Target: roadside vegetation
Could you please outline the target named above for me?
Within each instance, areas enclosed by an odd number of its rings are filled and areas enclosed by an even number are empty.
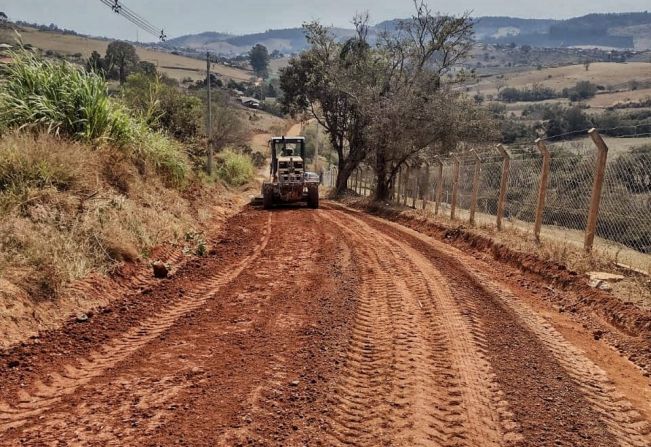
[[[203,105],[200,88],[193,92],[182,91],[174,81],[155,72],[117,68],[118,79],[124,83],[118,90],[108,85],[103,73],[64,61],[44,58],[25,48],[8,54],[11,61],[0,68],[3,81],[0,85],[0,271],[1,294],[16,288],[34,299],[58,297],[67,285],[92,273],[109,273],[120,263],[149,258],[153,248],[165,242],[183,241],[187,234],[196,234],[209,222],[215,200],[208,198],[222,192],[221,182],[240,187],[253,178],[253,164],[250,157],[235,147],[219,156],[218,174],[213,181],[204,175],[206,144]],[[235,139],[247,136],[243,124],[228,102],[218,97],[215,103],[214,127],[220,130],[212,143],[218,153]]]

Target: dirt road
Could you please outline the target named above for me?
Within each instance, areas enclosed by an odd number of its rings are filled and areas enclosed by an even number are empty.
[[[271,212],[249,209],[227,222],[224,235],[211,241],[209,255],[188,262],[170,279],[155,283],[80,322],[72,319],[63,330],[51,332],[0,356],[0,444],[39,446],[245,446],[623,446],[642,447],[651,445],[651,383],[648,376],[569,316],[548,311],[537,297],[549,286],[532,284],[519,272],[497,263],[491,264],[408,228],[328,203],[322,210],[282,209]],[[644,349],[651,341],[624,334]]]

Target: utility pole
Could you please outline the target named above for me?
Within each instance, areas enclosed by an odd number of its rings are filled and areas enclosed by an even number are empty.
[[[316,122],[316,140],[315,145],[314,166],[314,172],[318,173],[318,159],[319,155],[320,137],[320,126],[318,122]]]
[[[207,154],[207,171],[210,176],[213,172],[213,157],[212,134],[212,104],[211,81],[211,67],[210,54],[211,53],[207,52],[207,76],[206,80],[207,86],[207,121],[206,125],[207,137],[208,141]]]

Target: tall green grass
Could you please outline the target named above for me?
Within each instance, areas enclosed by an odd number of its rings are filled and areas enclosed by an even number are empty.
[[[219,154],[219,164],[217,174],[223,181],[232,186],[241,186],[249,182],[254,178],[255,170],[252,160],[248,155],[238,153],[231,150],[227,150]]]
[[[20,50],[11,54],[12,61],[3,70],[3,80],[0,84],[0,133],[11,131],[24,131],[43,132],[91,144],[107,144],[121,148],[139,165],[151,165],[170,186],[182,186],[190,171],[189,162],[180,145],[164,134],[152,131],[142,118],[138,118],[123,104],[109,97],[106,82],[96,74],[87,72],[82,68],[66,62],[44,60],[26,50]]]
[[[131,135],[131,123],[127,113],[109,99],[106,83],[102,78],[66,62],[55,62],[43,60],[24,49],[11,54],[13,62],[7,65],[4,74],[5,81],[0,87],[0,129],[32,129],[65,136],[84,141],[109,140],[118,144],[130,143]]]

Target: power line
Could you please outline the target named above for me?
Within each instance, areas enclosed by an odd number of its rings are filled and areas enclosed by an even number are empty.
[[[119,0],[99,0],[105,5],[111,8],[113,12],[123,17],[146,32],[159,38],[161,41],[165,41],[166,37],[165,33],[163,29],[159,29],[150,22],[130,9]]]

